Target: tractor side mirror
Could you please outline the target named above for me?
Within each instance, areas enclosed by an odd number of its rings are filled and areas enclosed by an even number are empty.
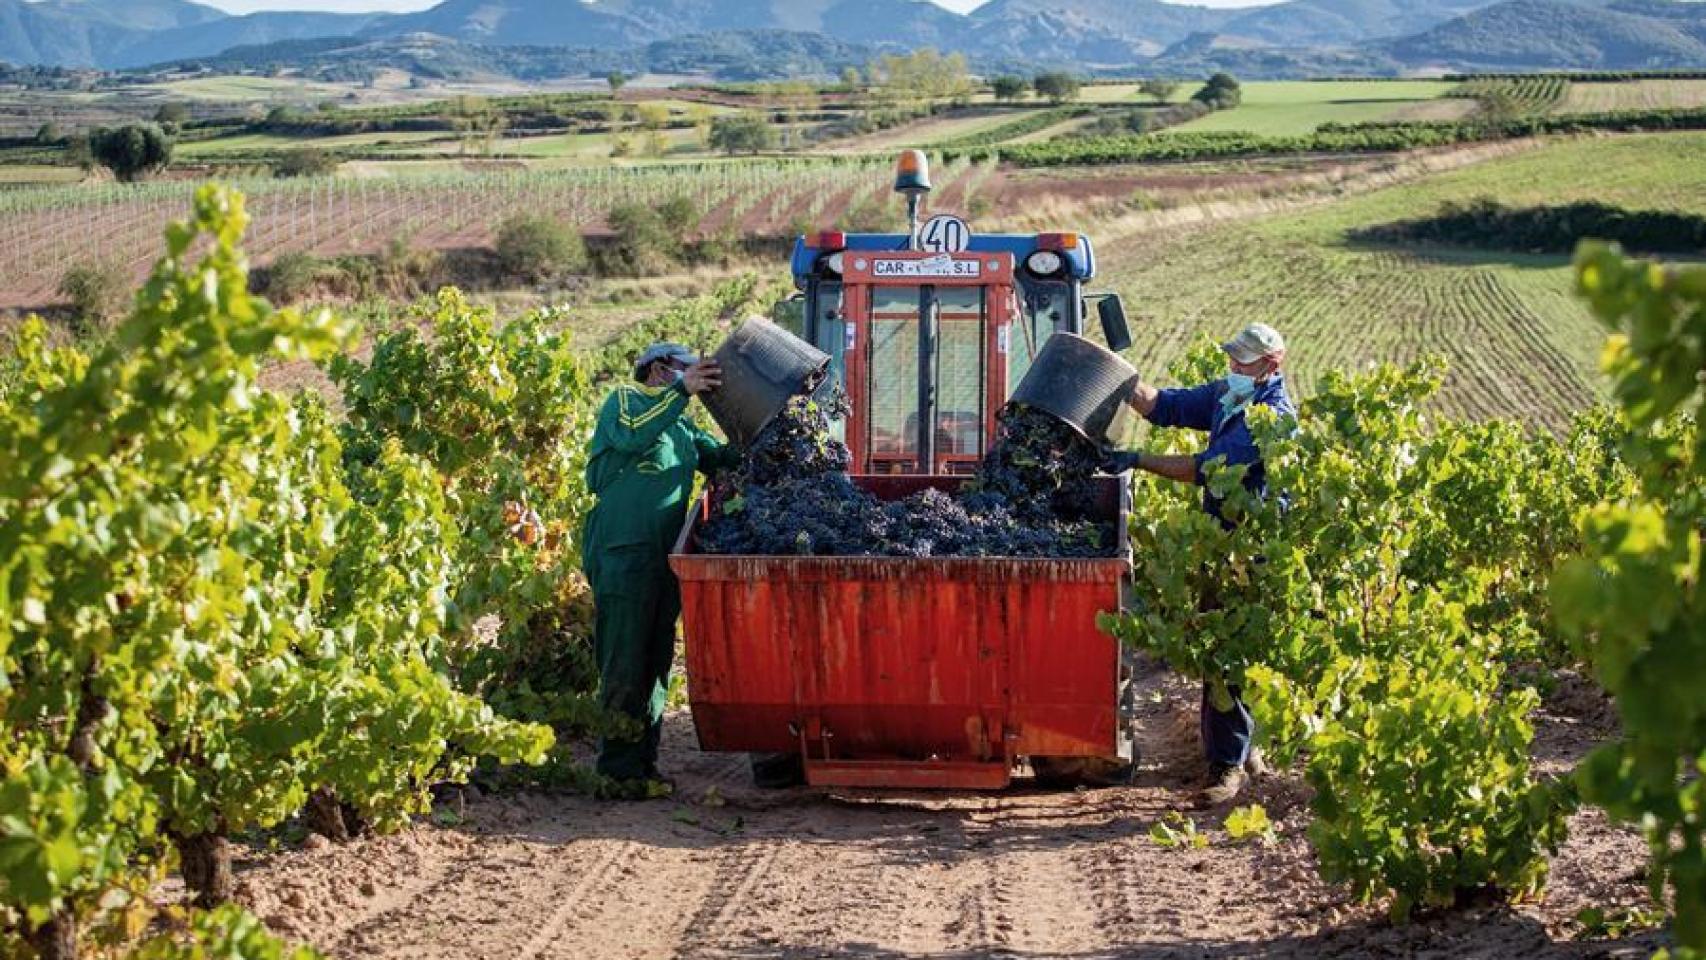
[[[803,294],[795,293],[785,299],[775,302],[770,311],[770,320],[800,339],[806,339],[806,300]]]
[[[1097,306],[1098,315],[1106,343],[1109,349],[1117,353],[1127,349],[1133,344],[1126,315],[1121,297],[1117,294],[1108,294],[1100,297]]]

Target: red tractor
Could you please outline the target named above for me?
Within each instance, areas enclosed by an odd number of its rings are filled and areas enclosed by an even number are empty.
[[[1119,705],[1123,677],[1118,644],[1095,626],[1098,612],[1118,610],[1130,562],[1123,531],[1130,490],[1116,477],[1102,479],[1104,516],[1118,525],[1121,550],[1111,559],[815,557],[727,557],[697,553],[691,519],[671,560],[682,585],[690,698],[701,745],[708,750],[800,753],[809,783],[826,786],[1000,788],[1024,759],[1039,772],[1129,766],[1131,751]],[[979,464],[1000,412],[1049,335],[1084,332],[1087,298],[1081,286],[1095,274],[1093,245],[1081,234],[976,235],[957,217],[917,217],[930,182],[922,153],[908,150],[900,159],[896,189],[908,198],[910,231],[905,234],[820,233],[799,239],[792,258],[798,296],[784,325],[831,356],[831,375],[846,393],[852,413],[835,427],[852,452],[855,482],[888,500],[930,487],[953,491]],[[1115,351],[1130,344],[1118,297],[1096,297],[1103,336]]]

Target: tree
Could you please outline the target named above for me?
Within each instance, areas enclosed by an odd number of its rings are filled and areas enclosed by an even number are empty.
[[[448,114],[453,126],[462,136],[462,146],[465,153],[470,144],[477,146],[483,154],[488,156],[493,152],[496,141],[509,126],[509,116],[487,98],[470,96],[460,96],[452,104]]]
[[[629,78],[625,73],[619,70],[613,70],[608,73],[605,78],[609,87],[613,93],[619,92],[628,82]]]
[[[159,123],[164,124],[182,125],[191,119],[190,112],[186,104],[179,102],[170,102],[160,106],[155,113],[154,120]]]
[[[270,128],[287,127],[301,122],[302,116],[293,107],[281,105],[269,109],[264,116],[264,124]]]
[[[585,267],[586,251],[580,234],[567,225],[546,216],[518,215],[507,220],[499,227],[495,247],[500,265],[508,275],[530,282],[548,279]]]
[[[1157,104],[1169,102],[1179,89],[1180,83],[1174,80],[1157,78],[1152,78],[1143,81],[1139,87],[1139,93],[1154,100]]]
[[[1225,109],[1237,106],[1241,101],[1241,88],[1239,82],[1229,74],[1220,72],[1211,76],[1202,88],[1192,95],[1194,100],[1207,104],[1217,109]]]
[[[100,128],[92,133],[90,139],[91,156],[94,162],[111,170],[116,178],[122,182],[133,182],[165,168],[170,163],[172,152],[172,141],[157,123],[135,123],[116,128]]]
[[[731,155],[743,152],[753,154],[776,147],[777,137],[774,129],[763,115],[749,111],[735,115],[716,118],[712,123],[710,137],[711,147]]]
[[[710,107],[704,104],[695,103],[689,106],[687,113],[688,118],[693,126],[698,144],[703,149],[711,149],[711,143],[710,139],[714,120],[716,115]]]
[[[1081,82],[1073,75],[1063,72],[1049,72],[1036,75],[1033,81],[1033,86],[1038,95],[1057,105],[1077,99],[1081,89]]]
[[[857,91],[863,84],[863,77],[858,67],[850,65],[843,67],[840,73],[840,81],[842,85],[848,88],[849,92]]]
[[[996,100],[1005,102],[1022,100],[1030,92],[1030,84],[1022,77],[1011,75],[1002,75],[994,78],[991,82],[992,91]]]
[[[58,125],[52,121],[47,121],[40,126],[35,136],[35,141],[38,145],[51,146],[59,145],[65,140],[65,136]]]
[[[325,176],[335,174],[342,162],[336,154],[316,148],[303,148],[286,152],[273,166],[274,175],[281,178]]]
[[[892,102],[927,101],[965,97],[975,89],[964,56],[957,53],[944,56],[934,48],[924,48],[905,55],[887,54],[880,57],[868,67],[867,71],[874,85],[880,88],[884,97]]]
[[[658,130],[667,125],[670,119],[670,111],[668,105],[661,103],[644,103],[637,107],[638,122],[642,129],[648,130]]]

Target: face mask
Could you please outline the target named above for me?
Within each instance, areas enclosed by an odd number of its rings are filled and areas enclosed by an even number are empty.
[[[1220,399],[1220,404],[1224,410],[1231,411],[1242,407],[1252,398],[1256,390],[1256,382],[1254,377],[1245,374],[1231,373],[1225,379],[1227,389]]]

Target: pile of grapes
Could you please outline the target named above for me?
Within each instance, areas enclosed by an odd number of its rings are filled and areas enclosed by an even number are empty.
[[[851,459],[847,448],[830,435],[829,420],[846,415],[845,399],[835,394],[820,401],[798,396],[757,438],[741,468],[718,485],[709,520],[698,530],[699,549],[713,554],[919,557],[950,556],[1082,558],[1112,556],[1117,542],[1112,524],[1095,520],[1095,476],[1101,457],[1095,445],[1045,413],[1015,408],[1002,413],[1000,434],[976,475],[954,496],[932,488],[899,501],[884,501],[854,485],[847,472]]]

